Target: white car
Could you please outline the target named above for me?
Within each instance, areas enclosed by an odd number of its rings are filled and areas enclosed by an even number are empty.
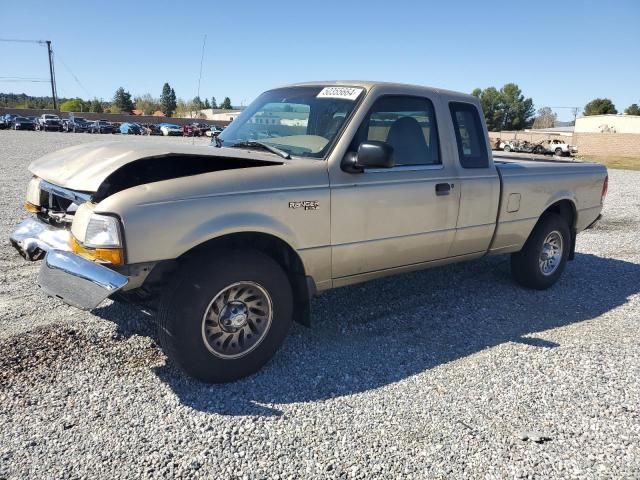
[[[182,127],[178,125],[172,124],[161,124],[159,125],[161,133],[165,136],[182,135]]]

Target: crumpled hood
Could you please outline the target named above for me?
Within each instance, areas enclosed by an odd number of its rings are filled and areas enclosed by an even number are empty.
[[[212,156],[211,161],[215,162],[217,157],[232,157],[269,162],[278,161],[273,155],[260,152],[237,149],[221,149],[204,145],[181,145],[163,144],[153,145],[115,141],[84,144],[66,148],[44,156],[29,165],[29,171],[35,175],[55,185],[73,190],[89,192],[96,192],[104,180],[115,171],[128,164],[144,158],[177,154],[205,156]]]

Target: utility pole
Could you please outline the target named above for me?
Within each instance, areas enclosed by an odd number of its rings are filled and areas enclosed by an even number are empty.
[[[53,102],[54,110],[57,110],[57,100],[56,95],[55,80],[53,66],[53,53],[51,47],[51,41],[47,40],[46,42],[47,46],[49,63],[50,74],[51,86]]]
[[[16,39],[12,39],[0,38],[0,42],[27,43],[35,43],[41,45],[46,44],[48,53],[50,76],[51,87],[54,109],[57,110],[57,98],[55,78],[55,73],[53,61],[53,52],[51,48],[51,41],[37,40]]]

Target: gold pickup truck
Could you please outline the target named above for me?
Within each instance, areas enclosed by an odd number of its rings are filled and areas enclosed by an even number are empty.
[[[33,214],[11,236],[12,243],[29,260],[44,258],[38,282],[45,292],[79,308],[93,309],[108,297],[133,302],[156,316],[160,338],[169,356],[190,375],[207,382],[228,382],[255,372],[276,353],[293,321],[310,324],[310,297],[324,290],[394,274],[498,254],[510,254],[514,280],[527,288],[551,288],[573,257],[576,235],[599,219],[608,183],[607,171],[602,165],[556,161],[494,161],[484,120],[477,98],[468,95],[425,87],[373,82],[343,81],[298,84],[270,90],[258,97],[210,146],[160,145],[137,147],[120,142],[74,146],[45,156],[29,165],[34,176],[27,188],[26,209]]]

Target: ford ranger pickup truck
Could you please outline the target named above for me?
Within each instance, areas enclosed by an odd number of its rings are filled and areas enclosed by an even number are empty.
[[[107,298],[132,302],[156,317],[160,340],[170,358],[188,374],[206,382],[229,382],[255,372],[275,354],[293,322],[310,323],[310,298],[322,291],[390,275],[498,254],[510,254],[513,277],[523,287],[548,289],[560,278],[568,260],[573,259],[577,234],[599,219],[608,184],[607,169],[597,164],[555,161],[494,161],[479,101],[470,95],[425,87],[361,81],[301,83],[264,92],[208,146],[111,142],[74,146],[45,156],[28,166],[33,176],[27,187],[26,209],[33,214],[11,234],[11,242],[26,259],[43,259],[37,284],[48,294],[80,309],[94,309]]]

